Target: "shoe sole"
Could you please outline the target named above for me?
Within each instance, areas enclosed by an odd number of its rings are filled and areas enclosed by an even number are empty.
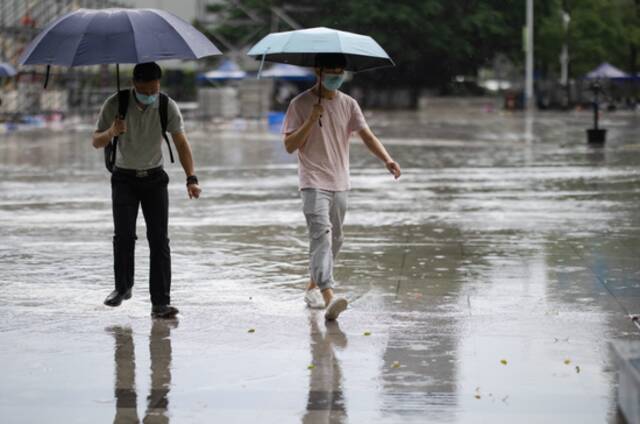
[[[163,319],[172,319],[176,317],[178,315],[179,311],[176,311],[174,312],[162,314],[156,313],[151,313],[152,318]]]
[[[325,314],[325,319],[331,321],[336,320],[341,313],[347,309],[348,303],[346,299],[339,299],[332,304]]]

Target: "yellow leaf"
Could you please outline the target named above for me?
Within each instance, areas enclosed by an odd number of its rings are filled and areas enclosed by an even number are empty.
[[[506,366],[508,362],[507,361],[506,359],[502,359],[500,362],[501,364]]]

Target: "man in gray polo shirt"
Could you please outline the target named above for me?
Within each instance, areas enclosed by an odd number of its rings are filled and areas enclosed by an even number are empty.
[[[173,318],[179,311],[170,304],[171,266],[168,232],[168,195],[167,188],[169,177],[163,169],[162,143],[163,138],[159,107],[159,94],[162,71],[155,62],[136,65],[133,72],[133,88],[128,92],[129,100],[125,118],[120,120],[117,94],[108,98],[102,107],[93,137],[93,147],[102,148],[109,144],[113,137],[118,137],[115,164],[111,178],[114,227],[113,249],[114,256],[115,289],[103,302],[109,306],[119,306],[123,300],[129,299],[134,281],[134,253],[136,237],[136,219],[141,205],[146,224],[150,255],[149,287],[152,305],[152,316],[159,318]],[[178,106],[172,99],[168,99],[167,114],[167,130],[171,135],[187,178],[187,193],[190,198],[198,198],[201,192],[195,173],[191,149],[184,132],[183,120]]]

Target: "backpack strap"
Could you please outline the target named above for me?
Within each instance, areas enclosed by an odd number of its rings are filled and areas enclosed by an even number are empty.
[[[130,89],[125,89],[118,92],[118,112],[120,119],[124,119],[125,118],[127,113],[130,96]]]
[[[174,157],[172,151],[171,145],[168,138],[166,134],[168,123],[168,103],[169,99],[167,95],[161,92],[159,95],[159,110],[161,126],[162,135],[167,145],[169,150],[171,163],[174,163]]]
[[[125,119],[127,113],[130,95],[130,89],[126,89],[118,91],[118,118]],[[111,171],[115,165],[118,136],[115,136],[111,142],[111,146],[108,151],[107,168]]]

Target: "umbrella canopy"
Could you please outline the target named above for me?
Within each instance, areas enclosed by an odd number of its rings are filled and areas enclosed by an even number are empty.
[[[198,80],[214,81],[237,80],[244,79],[248,74],[240,68],[238,64],[230,60],[225,60],[217,69],[204,73],[198,75]]]
[[[356,72],[395,65],[381,46],[372,38],[368,36],[322,27],[283,32],[269,34],[251,48],[247,54],[266,61],[310,67],[315,66],[315,56],[319,53],[340,53],[345,55],[347,64],[345,70]]]
[[[7,63],[0,63],[0,77],[10,77],[15,76],[16,72],[15,68],[11,65]]]
[[[267,78],[271,78],[290,81],[308,81],[315,80],[315,74],[308,69],[297,66],[278,63],[267,70],[261,73],[261,76]]]
[[[608,63],[604,62],[596,68],[590,72],[586,74],[585,78],[590,79],[596,79],[600,78],[603,79],[622,78],[626,78],[629,76],[621,70],[615,67]]]
[[[33,65],[37,64],[71,66],[128,63],[140,63],[171,59],[196,59],[222,53],[205,36],[185,21],[167,12],[153,9],[126,9],[115,8],[98,10],[86,9],[79,9],[54,20],[29,44],[19,61],[20,65]]]

